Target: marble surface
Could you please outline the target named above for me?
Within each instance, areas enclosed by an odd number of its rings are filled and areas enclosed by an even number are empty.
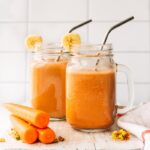
[[[68,124],[64,121],[54,122],[50,122],[49,126],[56,132],[57,136],[61,136],[65,138],[65,141],[57,143],[51,144],[43,144],[39,143],[33,144],[27,144],[20,142],[22,141],[17,141],[11,138],[8,134],[8,130],[9,130],[11,126],[9,120],[9,116],[8,112],[0,108],[0,137],[2,137],[6,138],[6,142],[2,143],[0,143],[0,150],[88,150],[86,149],[93,150],[110,150],[108,149],[114,150],[118,150],[139,149],[139,150],[143,148],[143,143],[134,136],[131,136],[131,139],[127,141],[116,141],[112,140],[111,135],[112,131],[116,128],[115,124],[110,130],[105,132],[91,133],[86,133],[75,130]]]

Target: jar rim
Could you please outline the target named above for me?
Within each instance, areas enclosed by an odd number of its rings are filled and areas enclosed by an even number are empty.
[[[70,56],[85,57],[90,57],[107,56],[113,56],[112,51],[112,45],[111,43],[103,44],[105,45],[101,44],[96,44],[86,43],[78,45],[74,45],[72,50],[73,51],[69,52],[61,45],[61,43],[48,43],[44,45],[43,45],[40,47],[38,47],[37,51],[33,51],[33,53],[38,54],[63,54],[67,53],[65,54],[70,54]]]
[[[79,45],[75,47],[74,48],[72,53],[71,51],[71,56],[82,57],[92,57],[107,56],[113,56],[112,51],[112,45],[111,43],[107,43],[107,44],[102,45],[104,44],[81,44],[79,47]]]
[[[36,51],[33,51],[33,53],[42,54],[62,54],[64,51],[63,45],[62,47],[60,43],[46,43],[48,44],[44,44],[39,47],[38,46]]]

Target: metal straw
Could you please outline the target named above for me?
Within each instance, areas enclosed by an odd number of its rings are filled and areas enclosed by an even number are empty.
[[[90,20],[88,20],[76,26],[75,26],[69,30],[69,34],[70,33],[75,30],[93,21],[92,20],[91,18]]]
[[[107,33],[101,47],[101,50],[103,50],[104,45],[105,45],[109,35],[111,32],[112,31],[118,27],[134,19],[134,16],[132,16],[118,23],[110,28]],[[100,58],[98,58],[96,62],[96,65],[97,67],[100,61]],[[101,53],[98,53],[98,57],[100,54]]]
[[[75,30],[93,21],[92,20],[91,18],[90,20],[88,20],[82,23],[75,26],[70,29],[68,33],[70,33]],[[61,50],[61,53],[56,60],[57,61],[59,61],[63,53],[63,50]]]

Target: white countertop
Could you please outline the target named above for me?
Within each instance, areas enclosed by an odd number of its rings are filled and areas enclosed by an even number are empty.
[[[131,139],[127,141],[116,141],[112,140],[111,135],[112,129],[113,131],[115,127],[114,127],[109,131],[105,132],[93,133],[85,133],[77,131],[71,128],[72,127],[65,122],[66,121],[50,122],[49,126],[55,131],[57,136],[61,136],[65,138],[65,141],[57,143],[51,144],[43,144],[39,143],[33,144],[27,144],[20,142],[22,141],[17,141],[11,138],[8,134],[8,129],[10,129],[9,115],[8,112],[0,108],[0,138],[2,137],[6,138],[6,142],[2,143],[0,143],[0,150],[50,150],[61,150],[83,150],[87,149],[92,150],[99,150],[103,149],[109,150],[107,149],[118,150],[126,149],[124,150],[133,149],[142,149],[143,145],[143,143],[135,137],[131,135]]]

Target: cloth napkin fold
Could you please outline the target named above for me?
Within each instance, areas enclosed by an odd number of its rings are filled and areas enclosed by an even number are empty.
[[[124,115],[119,118],[117,122],[118,126],[122,128],[127,130],[128,131],[133,134],[144,142],[144,150],[150,150],[150,102],[149,102],[142,104],[134,108],[128,112]]]

